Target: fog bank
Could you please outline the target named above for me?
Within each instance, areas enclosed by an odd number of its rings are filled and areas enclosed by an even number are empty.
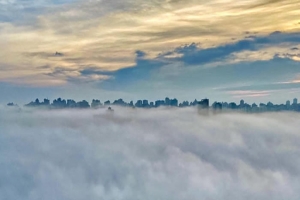
[[[224,200],[241,199],[254,200],[263,200],[267,199],[278,200],[300,200],[300,114],[294,113],[272,113],[256,114],[228,113],[206,116],[197,114],[196,110],[192,108],[172,109],[154,109],[146,110],[140,109],[114,108],[115,112],[109,112],[105,109],[93,110],[27,110],[22,112],[0,108],[0,199],[11,200],[21,199],[26,200],[100,200],[197,200],[201,199]]]

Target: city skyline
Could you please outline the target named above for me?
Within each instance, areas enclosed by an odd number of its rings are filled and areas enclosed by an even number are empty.
[[[0,200],[191,200],[300,200],[300,195],[300,95],[300,0],[0,0]]]
[[[284,103],[278,104],[272,103],[270,100],[266,103],[261,102],[259,103],[249,103],[241,99],[238,103],[234,102],[218,101],[210,102],[210,100],[206,98],[199,100],[195,99],[192,101],[188,101],[186,100],[181,102],[177,100],[179,99],[166,97],[165,99],[150,101],[146,99],[134,101],[127,102],[120,98],[116,100],[112,101],[108,100],[102,101],[98,99],[94,99],[90,102],[86,100],[76,101],[72,99],[67,99],[57,98],[52,101],[46,98],[42,102],[38,98],[20,107],[38,108],[53,109],[75,109],[79,108],[80,109],[92,108],[96,109],[101,108],[107,108],[111,110],[111,106],[116,106],[136,108],[147,108],[145,109],[164,107],[176,107],[181,108],[192,107],[196,107],[200,109],[227,110],[237,110],[247,112],[261,112],[284,111],[295,111],[300,112],[300,105],[297,98],[293,98],[292,100],[288,100]],[[20,108],[19,105],[11,102],[6,104],[9,107],[16,107]]]

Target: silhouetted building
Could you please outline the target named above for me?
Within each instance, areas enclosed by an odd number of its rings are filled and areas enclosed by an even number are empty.
[[[178,105],[180,106],[178,107],[185,107],[189,106],[189,102],[188,101],[184,101]]]
[[[59,108],[63,108],[67,106],[66,100],[59,98],[55,100],[54,100],[52,104],[53,107]]]
[[[35,107],[40,106],[39,98],[38,100],[37,98],[33,103],[33,101],[25,105],[25,106],[30,107]]]
[[[222,102],[222,108],[228,108],[229,104],[226,102]]]
[[[165,99],[165,105],[168,106],[170,105],[170,100],[167,96]]]
[[[198,102],[198,107],[202,109],[208,109],[209,107],[209,99],[202,99],[202,100]]]
[[[231,109],[237,109],[237,104],[233,102],[231,102],[230,104],[229,102],[228,108]]]
[[[41,104],[45,106],[49,106],[50,104],[50,100],[48,99],[44,99],[44,100]]]
[[[117,99],[119,100],[115,100],[113,103],[113,105],[124,106],[128,105],[122,100],[124,99]]]
[[[155,107],[165,106],[163,105],[165,105],[165,101],[163,100],[159,100],[155,101]]]
[[[143,100],[142,105],[142,107],[149,107],[149,105],[148,100]]]
[[[111,104],[109,100],[108,100],[104,102],[105,107],[106,106]]]
[[[89,103],[85,100],[78,102],[77,103],[77,107],[80,108],[89,108],[90,107]]]
[[[244,100],[240,100],[240,104],[239,107],[242,108],[243,108],[245,104]]]
[[[190,106],[197,106],[198,104],[198,102],[196,98],[194,101],[190,103]]]
[[[107,110],[109,111],[107,112],[113,113],[115,111],[110,107],[109,106]]]
[[[248,112],[258,112],[273,111],[271,112],[287,110],[292,111],[300,111],[300,105],[295,97],[293,100],[293,105],[289,100],[284,104],[274,105],[271,101],[266,104],[260,102],[259,107],[254,103],[250,105],[241,100],[239,105],[233,102],[229,103],[225,102],[217,102],[213,103],[211,107],[214,111],[222,109],[237,109],[241,111]],[[209,109],[209,99],[203,99],[200,101],[195,100],[191,102],[187,101],[184,101],[180,104],[176,98],[172,99],[166,97],[165,100],[156,100],[154,104],[154,102],[150,102],[146,99],[142,100],[139,100],[134,104],[132,100],[129,104],[122,99],[114,100],[113,105],[126,106],[144,108],[150,108],[162,106],[184,107],[191,106],[198,106],[199,110],[205,110],[205,112],[201,112],[201,114],[206,113]],[[32,107],[53,108],[57,109],[68,108],[88,108],[90,107],[89,103],[85,100],[77,102],[71,99],[65,100],[61,98],[54,99],[52,104],[50,104],[50,100],[46,99],[41,103],[38,98],[25,105],[26,106]],[[96,108],[102,105],[100,101],[101,100],[93,99],[91,103],[91,107]],[[109,100],[103,103],[106,106],[112,105]],[[7,106],[14,106],[14,103],[8,103]]]
[[[258,108],[257,104],[253,103],[251,106],[251,111],[257,112],[259,108]]]
[[[129,105],[130,107],[134,107],[133,101],[130,101]]]
[[[270,111],[274,110],[274,104],[272,102],[268,102],[266,106],[267,110]]]
[[[222,110],[222,103],[219,102],[215,102],[212,104],[212,108],[215,110]]]
[[[293,104],[296,105],[297,103],[297,98],[294,98],[293,100]]]
[[[92,108],[98,108],[102,105],[100,101],[101,100],[94,99],[93,98],[91,105]]]
[[[70,108],[76,108],[77,106],[76,102],[74,100],[70,99],[68,99],[67,102],[67,107]]]
[[[142,107],[143,105],[143,104],[142,100],[138,100],[135,104],[136,107]]]
[[[178,100],[175,98],[170,100],[170,105],[173,106],[177,107],[178,105]]]

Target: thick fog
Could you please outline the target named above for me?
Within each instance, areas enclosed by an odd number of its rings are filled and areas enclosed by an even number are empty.
[[[22,110],[24,111],[1,109],[0,110],[0,199],[7,200],[100,200],[228,200],[287,200],[300,200],[300,115],[295,113],[246,114],[239,113],[227,113],[206,116],[198,114],[196,109],[141,109],[115,108],[114,112],[109,112],[105,109],[91,110]]]

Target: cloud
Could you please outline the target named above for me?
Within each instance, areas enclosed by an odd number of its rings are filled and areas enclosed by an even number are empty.
[[[224,90],[237,91],[241,90],[248,91],[254,90],[261,91],[268,90],[272,91],[285,90],[287,91],[291,89],[295,89],[300,88],[300,85],[298,80],[294,80],[296,81],[285,82],[281,82],[265,84],[257,84],[241,86],[233,87],[229,87]]]
[[[208,48],[202,48],[198,45],[194,43],[179,47],[172,51],[167,52],[159,55],[161,57],[169,56],[173,54],[180,55],[170,59],[181,61],[189,65],[201,65],[213,62],[220,62],[228,60],[235,60],[231,57],[228,59],[231,54],[247,51],[256,51],[260,53],[267,47],[273,46],[277,47],[283,45],[287,45],[288,42],[291,45],[300,44],[300,38],[299,33],[283,33],[276,31],[266,36],[247,36],[244,40],[239,40],[235,42]],[[259,60],[264,56],[260,55],[254,59]],[[294,47],[290,50],[299,50]],[[290,56],[284,53],[283,56]]]
[[[67,82],[68,83],[82,84],[83,83],[91,83],[96,82],[98,83],[111,78],[110,76],[103,73],[102,74],[98,73],[83,73],[75,69],[71,69],[67,68],[57,67],[52,72],[44,74],[47,76],[48,76],[52,77],[56,79],[60,79]]]
[[[232,65],[238,63],[251,69],[257,60],[263,60],[270,64],[275,63],[274,56],[299,61],[300,52],[295,48],[299,48],[299,11],[295,9],[299,3],[297,0],[283,1],[240,1],[230,0],[226,1],[214,0],[210,1],[196,0],[181,1],[151,0],[147,1],[137,0],[68,1],[25,1],[15,0],[13,1],[1,1],[0,12],[0,45],[5,51],[0,51],[0,60],[1,66],[0,81],[15,84],[28,84],[36,86],[46,86],[77,83],[75,87],[85,84],[102,82],[96,86],[111,90],[121,90],[126,89],[128,93],[132,94],[137,91],[155,92],[164,90],[179,89],[176,93],[180,93],[184,90],[195,91],[195,87],[206,88],[220,84],[227,84],[232,80],[242,80],[229,73]],[[214,73],[220,74],[223,69],[203,71],[208,78],[201,74],[204,67],[220,67],[225,66],[228,71],[224,70],[228,76],[217,79]],[[280,81],[288,81],[293,77],[279,77]],[[62,52],[64,56],[52,56],[56,51]],[[273,74],[269,73],[268,80],[273,80]],[[241,84],[232,81],[231,84]],[[205,84],[202,80],[209,80]],[[89,71],[89,75],[83,74]]]
[[[234,64],[226,64],[215,67],[205,67],[193,66],[187,67],[185,64],[173,62],[168,63],[157,59],[146,59],[138,60],[135,66],[130,67],[111,72],[107,72],[93,68],[85,69],[79,72],[84,76],[93,74],[102,75],[107,75],[112,78],[101,83],[98,87],[103,87],[114,90],[123,90],[131,87],[140,87],[145,89],[143,90],[153,90],[156,86],[158,84],[160,89],[166,88],[170,89],[174,88],[192,91],[198,88],[228,87],[231,88],[233,84],[243,87],[247,84],[250,89],[253,85],[253,90],[258,87],[264,90],[267,90],[271,84],[273,89],[280,85],[275,83],[293,80],[300,72],[299,67],[300,63],[287,58],[273,57],[272,59],[264,61],[246,62],[242,62]],[[151,85],[147,85],[147,81],[151,83]]]
[[[22,199],[26,200],[41,199],[92,199],[121,199],[125,200],[146,199],[186,199],[190,200],[197,199],[262,199],[271,198],[276,200],[287,199],[299,199],[299,178],[300,174],[299,151],[299,115],[294,113],[286,113],[251,115],[228,113],[206,117],[198,115],[195,109],[161,109],[147,110],[116,108],[114,113],[106,113],[106,109],[78,111],[27,111],[16,113],[12,111],[6,111],[2,109],[0,115],[0,138],[1,144],[0,165],[0,196],[5,199]]]
[[[202,52],[202,60],[209,59],[213,56],[227,56],[221,52],[227,49],[209,49],[213,47],[221,47],[233,38],[240,40],[245,36],[245,32],[253,33],[262,36],[269,32],[273,32],[277,30],[284,32],[299,32],[299,27],[295,20],[299,14],[294,8],[299,4],[297,0],[275,2],[263,4],[258,8],[250,7],[261,2],[237,2],[232,0],[224,1],[215,0],[208,2],[202,0],[176,1],[155,0],[147,1],[135,0],[71,1],[67,0],[61,1],[22,1],[4,1],[6,5],[0,7],[1,14],[5,13],[7,20],[0,24],[0,44],[6,51],[0,53],[0,57],[5,58],[2,62],[17,66],[16,71],[24,65],[34,71],[37,66],[51,65],[52,67],[61,66],[72,68],[76,65],[95,66],[109,70],[114,70],[134,65],[134,51],[138,49],[146,52],[149,57],[168,51],[183,44],[201,43],[201,48],[207,50]],[[66,53],[64,59],[54,60],[48,57],[32,57],[23,53],[51,52],[60,51]],[[199,61],[191,55],[186,55],[187,61],[191,63]],[[227,47],[231,52],[234,45]],[[240,43],[235,45],[245,45]],[[276,21],[272,20],[276,17]]]

